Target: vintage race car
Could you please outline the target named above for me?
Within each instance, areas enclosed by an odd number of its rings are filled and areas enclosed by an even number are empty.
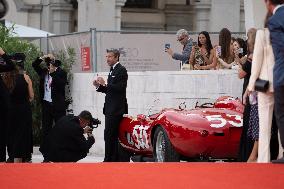
[[[206,103],[189,110],[181,109],[164,109],[158,113],[148,116],[140,114],[135,117],[125,115],[120,125],[119,132],[119,141],[124,150],[136,156],[152,158],[156,161],[161,162],[176,162],[182,160],[190,161],[195,159],[212,160],[216,159],[233,160],[237,159],[240,138],[243,122],[243,113],[244,107],[239,99],[227,96],[219,97],[214,103]]]

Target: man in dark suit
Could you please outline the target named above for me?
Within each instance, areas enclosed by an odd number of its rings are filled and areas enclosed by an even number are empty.
[[[271,42],[275,58],[275,63],[273,73],[274,96],[275,102],[275,112],[276,120],[279,131],[281,143],[282,147],[284,147],[284,94],[284,18],[284,0],[265,0],[266,6],[269,12],[273,14],[268,22],[268,26],[270,33]],[[280,159],[272,161],[274,163],[284,163],[284,156]]]
[[[66,115],[65,92],[65,88],[67,81],[67,74],[64,70],[60,68],[61,63],[59,60],[55,60],[53,56],[49,54],[42,57],[38,57],[32,64],[34,69],[40,77],[40,83],[39,88],[40,98],[42,101],[42,142],[49,132],[52,127],[53,123],[57,121],[62,117]],[[42,67],[41,63],[44,61],[46,65]]]
[[[126,68],[121,65],[119,61],[120,52],[117,49],[107,50],[106,60],[107,58],[107,64],[111,67],[106,84],[103,78],[99,77],[93,81],[93,84],[96,88],[98,92],[106,93],[103,111],[105,118],[105,129],[104,133],[105,147],[105,155],[104,162],[110,162],[123,161],[119,156],[119,147],[118,139],[119,125],[123,117],[123,114],[126,114],[128,112],[128,108],[126,96],[126,92],[128,76]]]
[[[63,117],[56,122],[55,126],[51,129],[46,138],[40,149],[40,150],[49,161],[56,162],[76,162],[86,157],[89,150],[92,146],[94,144],[95,140],[92,134],[92,130],[89,126],[93,124],[93,120],[91,113],[85,110],[80,113],[79,116],[68,115]],[[87,134],[87,139],[85,138],[84,134]]]
[[[6,160],[6,140],[7,120],[8,115],[6,114],[9,112],[7,112],[9,104],[9,98],[8,100],[9,95],[7,90],[3,82],[2,77],[0,74],[0,162],[5,162]],[[0,62],[0,73],[12,71],[15,67],[15,66],[10,59],[6,54],[0,46],[0,57],[2,58]]]

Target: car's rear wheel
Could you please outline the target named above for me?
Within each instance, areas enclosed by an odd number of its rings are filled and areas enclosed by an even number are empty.
[[[171,143],[167,135],[167,134],[163,128],[159,126],[156,130],[154,136],[154,145],[153,154],[156,162],[179,162],[180,160],[179,154],[176,152]]]

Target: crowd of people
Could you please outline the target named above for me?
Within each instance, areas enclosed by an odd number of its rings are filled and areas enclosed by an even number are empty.
[[[227,69],[237,69],[241,67],[247,59],[247,43],[241,38],[233,38],[230,31],[226,28],[223,28],[219,34],[219,44],[214,46],[212,45],[209,33],[207,31],[203,31],[199,33],[197,43],[194,42],[189,36],[188,32],[184,29],[179,30],[176,35],[177,35],[177,39],[183,46],[183,50],[181,54],[177,53],[173,53],[173,49],[169,48],[164,49],[172,58],[176,60],[180,60],[182,64],[182,69],[199,70]]]
[[[184,69],[197,70],[228,69],[236,69],[240,79],[244,79],[242,94],[242,101],[245,106],[243,116],[243,128],[240,140],[239,160],[245,162],[267,162],[284,163],[283,154],[284,138],[284,21],[284,0],[265,0],[268,12],[263,29],[248,29],[246,42],[241,38],[233,38],[230,31],[224,27],[219,34],[219,43],[213,46],[208,31],[200,31],[196,44],[186,30],[182,29],[177,32],[177,39],[183,46],[183,53],[175,53],[168,45],[165,50],[173,59],[181,61]],[[66,115],[65,87],[67,82],[67,74],[61,67],[61,61],[56,59],[51,53],[37,58],[32,65],[40,80],[39,91],[42,108],[42,132],[40,149],[44,158],[44,162],[75,162],[85,157],[95,140],[92,134],[92,125],[98,123],[89,111],[84,110],[78,116]],[[24,70],[25,56],[22,52],[9,57],[0,47],[0,55],[5,63],[0,63],[0,73],[5,72],[0,78],[0,162],[6,161],[6,146],[10,162],[27,162],[31,157],[33,147],[32,138],[32,114],[30,102],[34,99],[33,82]],[[105,155],[104,162],[129,161],[129,156],[121,147],[118,140],[119,126],[124,114],[128,112],[126,93],[128,74],[126,68],[119,63],[120,52],[114,48],[107,51],[106,58],[110,71],[106,82],[103,77],[98,76],[93,82],[97,92],[105,93],[105,101],[103,111],[105,118],[104,138],[105,142]]]
[[[199,33],[197,42],[194,46],[194,42],[189,36],[188,32],[182,29],[177,32],[177,39],[183,46],[183,50],[181,54],[173,52],[170,47],[165,50],[173,59],[181,61],[183,69],[198,70],[233,69],[238,69],[238,74],[240,79],[244,79],[242,94],[242,100],[245,107],[243,115],[243,128],[240,141],[239,160],[250,162],[269,162],[273,159],[275,163],[284,163],[283,153],[284,141],[284,103],[283,99],[284,89],[284,22],[283,18],[284,14],[284,0],[264,0],[268,11],[263,29],[258,30],[254,28],[249,29],[247,33],[247,40],[245,41],[241,38],[233,38],[230,31],[226,28],[222,29],[219,34],[219,44],[214,46],[212,45],[210,37],[207,31],[203,31]],[[277,135],[279,130],[279,138]]]
[[[40,98],[42,106],[42,129],[40,150],[44,158],[44,162],[54,162],[77,161],[86,156],[89,150],[94,143],[94,139],[91,128],[93,124],[98,123],[92,116],[90,112],[86,111],[82,111],[79,116],[70,115],[66,115],[65,88],[67,80],[67,74],[61,67],[61,61],[56,59],[53,55],[49,54],[37,58],[32,64],[35,71],[39,76],[40,81],[39,90]],[[32,81],[24,70],[25,55],[22,53],[18,53],[11,55],[7,55],[0,47],[0,55],[3,60],[0,64],[0,72],[2,73],[0,79],[0,124],[0,162],[27,162],[31,161],[31,155],[33,151],[33,144],[32,117],[31,102],[34,98],[34,94]],[[6,161],[6,150],[8,153],[8,158]],[[86,140],[84,133],[88,136]]]

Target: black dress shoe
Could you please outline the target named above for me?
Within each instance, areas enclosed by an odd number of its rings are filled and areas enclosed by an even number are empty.
[[[10,156],[6,161],[6,163],[14,163],[14,158],[10,158]]]
[[[284,157],[281,158],[276,160],[272,160],[272,163],[284,163]]]
[[[23,162],[28,163],[32,163],[32,158],[30,157],[26,157],[28,158],[23,158]]]
[[[49,163],[51,162],[47,159],[45,159],[41,162],[44,163]]]

